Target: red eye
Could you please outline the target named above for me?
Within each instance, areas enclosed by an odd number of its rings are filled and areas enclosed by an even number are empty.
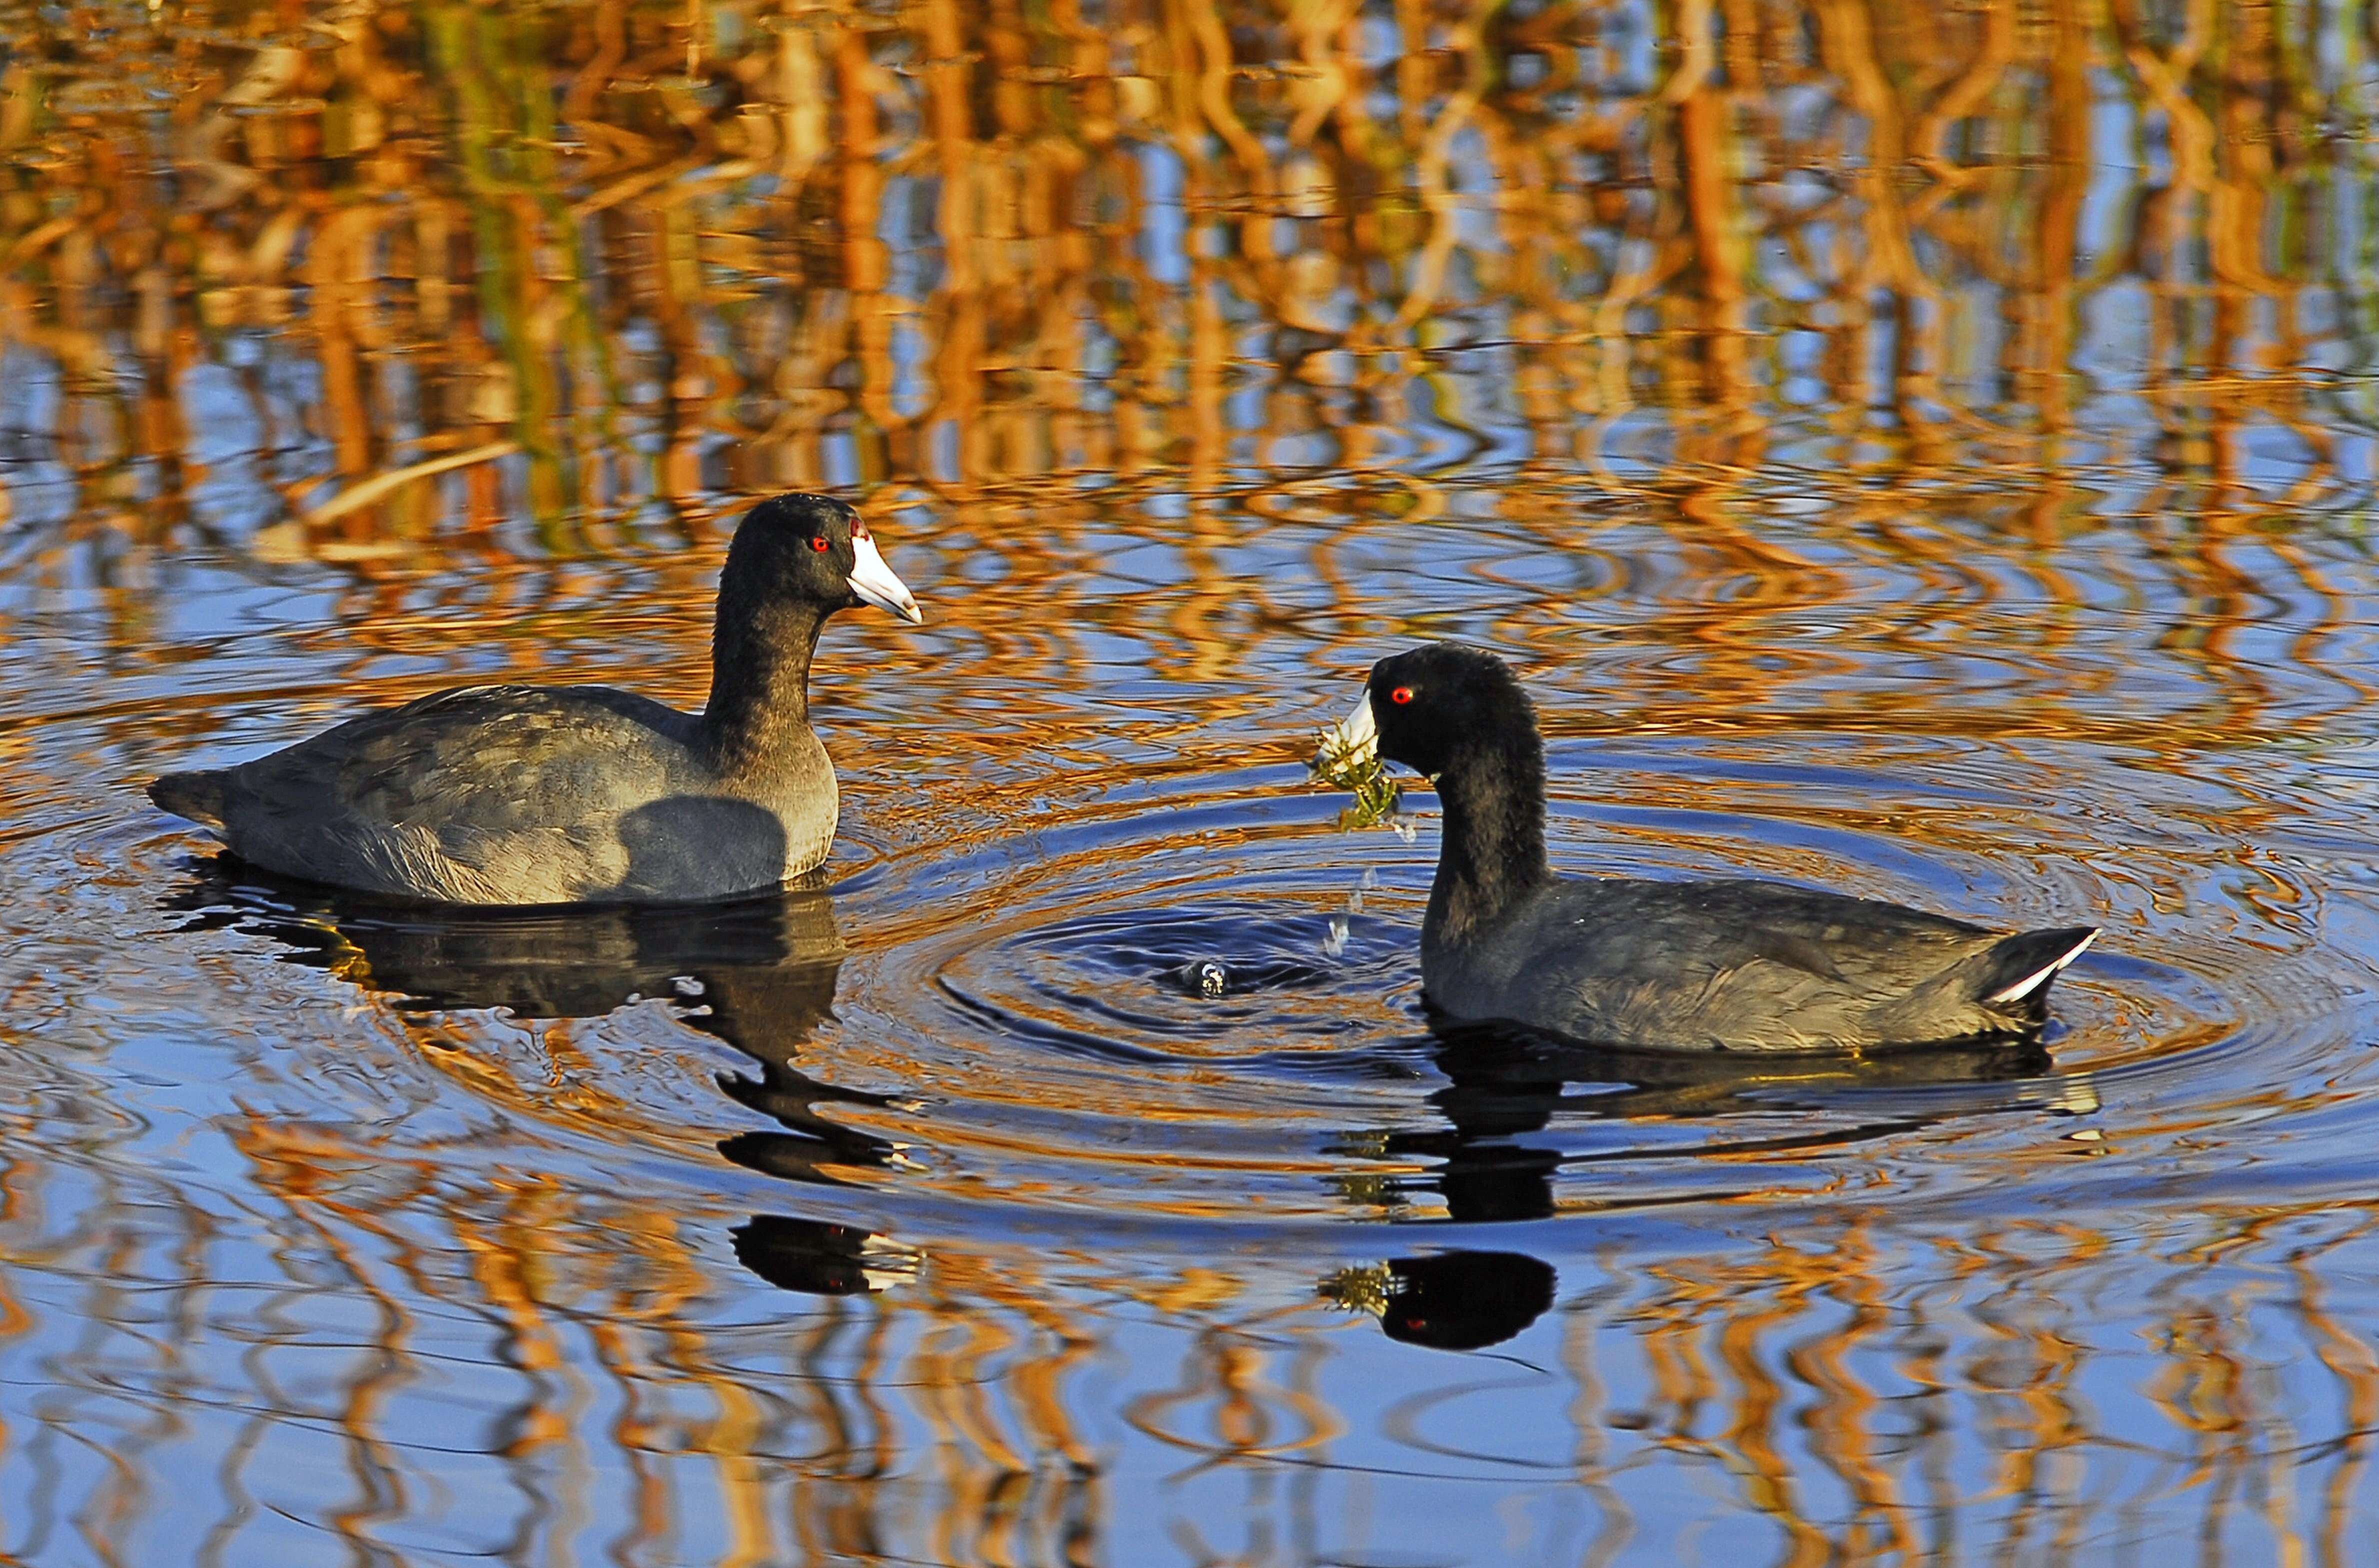
[[[1389,694],[1390,702],[1400,706],[1409,704],[1415,696],[1414,689],[1408,686],[1399,686],[1393,689]]]
[[[815,536],[810,538],[809,543],[814,551],[824,552],[830,549],[830,540],[824,536]]]

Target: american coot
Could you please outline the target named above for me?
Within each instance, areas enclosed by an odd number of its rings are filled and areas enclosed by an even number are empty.
[[[828,850],[839,810],[835,770],[808,720],[807,676],[823,621],[834,611],[865,602],[921,623],[916,604],[851,507],[824,496],[790,494],[761,502],[738,525],[719,582],[709,703],[695,716],[611,688],[501,685],[458,688],[352,719],[302,742],[232,768],[168,774],[148,788],[160,807],[216,829],[239,858],[293,876],[391,895],[478,905],[701,900],[771,888],[819,863]]]
[[[1664,882],[1555,876],[1545,861],[1543,754],[1532,705],[1503,661],[1480,650],[1442,643],[1388,657],[1372,669],[1362,703],[1326,737],[1325,758],[1389,758],[1433,778],[1443,810],[1443,847],[1422,928],[1422,976],[1428,1002],[1454,1019],[1509,1019],[1591,1043],[1636,1048],[1760,1052],[1835,1051],[2022,1033],[2040,1025],[2051,981],[2095,939],[2095,928],[2079,926],[2006,935],[1902,907],[1756,880]]]

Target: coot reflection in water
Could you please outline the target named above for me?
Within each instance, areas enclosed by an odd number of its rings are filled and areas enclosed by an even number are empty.
[[[218,856],[167,901],[200,927],[230,925],[283,944],[282,961],[331,970],[405,1010],[499,1009],[526,1019],[593,1019],[645,998],[666,999],[681,1021],[734,1048],[759,1070],[718,1074],[720,1091],[778,1127],[721,1137],[718,1152],[750,1171],[810,1187],[849,1188],[856,1172],[897,1173],[905,1164],[899,1144],[836,1119],[828,1107],[901,1104],[894,1096],[826,1083],[798,1065],[817,1029],[830,1020],[846,947],[829,895],[816,889],[729,904],[490,911],[391,901],[275,877]],[[1565,1164],[1814,1149],[1903,1133],[1946,1118],[1998,1111],[2077,1111],[2096,1108],[2087,1077],[2059,1077],[2038,1037],[1851,1057],[1734,1058],[1588,1049],[1506,1026],[1433,1022],[1427,1056],[1447,1081],[1426,1097],[1443,1127],[1349,1134],[1328,1152],[1353,1172],[1380,1160],[1428,1169],[1390,1178],[1389,1187],[1442,1198],[1445,1224],[1476,1224],[1549,1219],[1557,1212],[1555,1180]],[[1443,1350],[1479,1349],[1512,1338],[1553,1306],[1559,1279],[1552,1263],[1515,1249],[1453,1247],[1325,1272],[1315,1286],[1323,1297],[1375,1315],[1390,1338]],[[752,1273],[780,1288],[823,1297],[876,1293],[913,1280],[923,1256],[916,1246],[841,1216],[762,1212],[731,1232],[733,1254]],[[1529,1144],[1557,1120],[1620,1125],[1688,1119],[1701,1126],[1799,1109],[1831,1112],[1808,1131],[1649,1152],[1632,1143],[1583,1152]],[[1310,977],[1247,961],[1232,971],[1235,992],[1299,984]],[[1151,988],[1181,989],[1181,967],[1165,959],[1145,976]]]
[[[731,1134],[719,1147],[731,1160],[770,1176],[841,1186],[833,1167],[882,1167],[893,1158],[889,1142],[822,1116],[822,1104],[883,1104],[888,1097],[822,1083],[795,1065],[802,1048],[831,1010],[845,950],[828,895],[812,889],[734,903],[482,911],[377,899],[274,876],[218,856],[169,905],[194,913],[197,928],[230,924],[286,945],[282,961],[328,969],[410,1009],[501,1009],[525,1019],[595,1019],[641,998],[673,998],[679,1019],[753,1058],[760,1076],[721,1072],[718,1084],[731,1099],[779,1122],[783,1130]]]
[[[1562,1116],[1613,1120],[1767,1116],[1792,1108],[1854,1113],[1851,1124],[1781,1137],[1667,1151],[1668,1157],[1805,1151],[1910,1132],[1944,1117],[2008,1110],[2079,1114],[2098,1108],[2086,1075],[2055,1075],[2049,1053],[2037,1036],[1849,1057],[1759,1060],[1595,1049],[1561,1043],[1516,1027],[1438,1022],[1436,1065],[1451,1081],[1428,1097],[1448,1122],[1443,1130],[1392,1132],[1367,1150],[1352,1140],[1348,1152],[1437,1163],[1409,1186],[1442,1198],[1447,1224],[1468,1224],[1549,1219],[1557,1212],[1553,1181],[1564,1164],[1650,1157],[1634,1146],[1580,1154],[1523,1142]],[[1480,1349],[1517,1335],[1552,1305],[1558,1277],[1551,1263],[1514,1252],[1456,1249],[1344,1271],[1322,1282],[1322,1295],[1376,1314],[1390,1338],[1443,1349]]]
[[[2059,1075],[2039,1034],[1862,1055],[1754,1057],[1627,1051],[1580,1046],[1515,1027],[1438,1021],[1435,1066],[1451,1080],[1428,1097],[1449,1123],[1443,1130],[1391,1132],[1378,1148],[1386,1157],[1442,1162],[1421,1185],[1442,1196],[1451,1224],[1550,1219],[1556,1212],[1552,1177],[1564,1166],[1604,1162],[1811,1151],[1910,1132],[1950,1117],[2006,1111],[2080,1114],[2098,1108],[2087,1074]],[[1809,1130],[1755,1140],[1718,1140],[1653,1152],[1630,1145],[1581,1152],[1534,1148],[1516,1140],[1546,1129],[1556,1116],[1623,1121],[1770,1116],[1788,1110],[1831,1111],[1835,1116]]]

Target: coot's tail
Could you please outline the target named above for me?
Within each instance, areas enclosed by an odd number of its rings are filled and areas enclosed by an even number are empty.
[[[1939,971],[1902,995],[1876,1008],[1866,1022],[1878,1039],[1912,1043],[1955,1040],[2034,1028],[2047,1018],[2047,995],[2054,977],[2087,948],[2097,934],[2095,927],[2072,927],[2022,933],[1999,939]]]
[[[164,775],[147,786],[147,794],[158,806],[173,814],[220,830],[224,826],[224,774],[219,770],[195,770]]]
[[[2056,976],[2088,948],[2099,932],[2094,927],[2071,927],[2025,932],[2002,939],[1986,952],[1981,972],[1976,975],[1975,998],[1987,1007],[2016,1012],[2037,1013],[2045,1007],[2047,994]]]

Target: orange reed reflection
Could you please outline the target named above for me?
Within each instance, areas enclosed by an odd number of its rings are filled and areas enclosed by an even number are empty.
[[[1218,681],[1284,625],[1316,664],[1360,668],[1411,618],[1378,587],[1484,530],[1537,542],[1573,576],[1499,601],[1495,634],[1542,655],[1558,730],[1805,731],[2141,749],[2151,769],[2250,737],[2306,739],[2372,694],[2336,641],[2357,614],[2320,542],[2369,501],[2367,134],[2339,13],[2221,1],[1894,7],[1851,0],[1000,3],[195,4],[11,12],[0,97],[0,581],[33,591],[88,582],[127,663],[170,666],[205,650],[152,637],[166,563],[201,554],[254,573],[320,561],[344,572],[335,624],[294,631],[278,694],[315,717],[450,682],[458,646],[478,677],[682,648],[640,674],[661,696],[693,696],[720,514],[753,490],[826,485],[857,493],[955,585],[935,623],[1064,706],[1118,633],[1183,684]],[[1194,1483],[1326,1466],[1373,1431],[1351,1416],[1381,1356],[1431,1356],[1419,1305],[1448,1300],[1437,1343],[1557,1345],[1566,1452],[1528,1454],[1592,1503],[1588,1562],[1659,1547],[1654,1461],[1696,1467],[1779,1533],[1781,1561],[1905,1562],[1941,1549],[1950,1514],[1979,1554],[2083,1560],[2109,1516],[2087,1478],[2146,1472],[2214,1526],[2257,1509],[2280,1553],[2350,1562],[2379,1368],[2337,1297],[2379,1207],[2232,1206],[2170,1245],[2083,1215],[1924,1231],[1833,1188],[1830,1230],[1545,1280],[1521,1254],[1382,1240],[1375,1258],[1128,1269],[1082,1248],[867,1233],[801,1213],[804,1184],[868,1185],[904,1153],[866,1121],[869,1091],[829,1089],[795,1064],[816,1001],[763,987],[754,1008],[794,1025],[726,1094],[777,1126],[726,1137],[737,1169],[784,1181],[783,1211],[667,1209],[483,1155],[501,1136],[583,1171],[622,1134],[709,1157],[726,1102],[670,1120],[573,1025],[467,1027],[359,1000],[341,1049],[396,1039],[479,1114],[407,1131],[243,1112],[225,1135],[273,1242],[239,1264],[267,1297],[195,1361],[161,1331],[125,1383],[167,1389],[127,1418],[85,1386],[0,1434],[1,1460],[125,1419],[139,1429],[78,1525],[54,1498],[40,1526],[104,1539],[158,1505],[142,1456],[193,1405],[221,1410],[219,1560],[272,1487],[276,1434],[297,1424],[334,1443],[352,1491],[322,1515],[358,1559],[441,1506],[436,1441],[467,1426],[528,1538],[624,1560],[1095,1562],[1113,1538],[1110,1411]],[[139,1211],[175,1243],[175,1311],[204,1318],[214,1216],[112,1165],[0,1172],[0,1345],[67,1323],[141,1324],[109,1216]],[[1487,1221],[1553,1214],[1549,1161],[1483,1159],[1456,1104],[1441,1128],[1365,1128],[1318,1160],[1350,1210]],[[922,762],[851,681],[848,747],[944,775],[874,803],[885,834],[999,818],[1020,766],[994,724],[955,725]],[[1243,741],[1255,699],[1234,688],[1191,718],[1152,703],[1143,733],[1189,772]],[[2094,1338],[2093,1299],[2131,1260],[2219,1281],[2138,1306],[2144,1350]],[[219,721],[212,708],[112,709],[113,693],[63,671],[41,703],[97,712],[126,746]],[[1109,714],[1048,723],[1040,745],[1088,797],[1118,780]],[[1971,814],[1850,807],[1835,825],[1979,854],[1994,842]],[[1236,1505],[1283,1516],[1246,1562],[1312,1538],[1310,1496],[1251,1480]],[[2092,640],[2107,606],[2156,617],[2161,684]],[[1412,1469],[1488,1462],[1407,1411],[1381,1423]],[[786,1312],[756,1322],[712,1277],[728,1236]],[[2274,924],[2310,896],[2278,863],[2240,876]],[[2267,598],[2314,605],[2281,655],[2251,646]],[[1725,1112],[1686,1088],[1630,1100],[1631,1123]],[[2249,840],[2280,814],[2259,778],[2219,803]],[[928,690],[925,644],[879,628],[885,669]],[[1626,632],[1594,677],[1569,669],[1584,624]],[[1201,1561],[1234,1550],[1187,1505],[1172,1535]],[[1650,778],[1638,804],[1687,813],[1702,786]],[[975,919],[1002,890],[966,888],[916,922]],[[17,792],[63,792],[0,731]],[[361,950],[332,956],[359,985],[405,986]],[[608,594],[596,557],[634,561],[634,603]],[[2144,908],[2191,890],[2114,868]],[[1959,684],[1841,678],[1958,666]],[[2185,1019],[2167,1050],[2217,1040],[2228,1025]],[[30,1150],[51,1136],[21,1107],[0,1116]],[[1466,1317],[1482,1281],[1514,1311]],[[1115,1373],[1127,1342],[1170,1359]],[[2133,1137],[2199,1130],[2163,1110]]]
[[[2076,468],[2119,447],[2154,459],[2212,520],[2339,498],[2337,369],[2360,358],[2366,286],[2338,192],[2367,176],[2367,143],[2332,132],[2347,85],[2311,18],[2226,4],[1877,12],[1854,0],[1686,4],[1672,18],[1579,4],[1269,7],[1144,0],[1020,11],[931,0],[891,26],[860,6],[604,2],[583,7],[88,8],[86,27],[18,26],[26,49],[0,84],[0,143],[12,173],[0,214],[0,332],[55,399],[17,416],[72,492],[43,510],[152,539],[223,518],[211,480],[260,488],[237,521],[278,550],[365,561],[482,536],[517,506],[549,548],[652,500],[705,511],[718,491],[880,482],[962,503],[1044,476],[1180,473],[1204,497],[1268,471],[1418,469],[1479,446],[1640,488],[1630,436],[1655,429],[1704,526],[1779,452],[1778,418],[1891,497],[1969,465],[2027,466],[2028,531],[2054,533]],[[2291,441],[2285,481],[2248,472],[2262,431]],[[1427,408],[1424,459],[1398,406]]]

